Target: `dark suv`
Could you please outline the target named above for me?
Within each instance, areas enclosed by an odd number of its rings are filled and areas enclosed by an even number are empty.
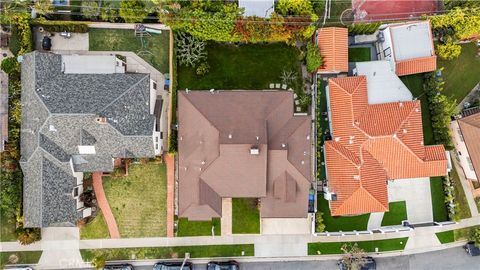
[[[182,262],[158,262],[160,263],[156,263],[153,267],[153,270],[180,270],[182,265]],[[182,270],[192,270],[194,269],[192,263],[190,262],[186,262],[183,266]]]
[[[470,241],[465,245],[464,246],[464,250],[465,248],[466,252],[472,256],[479,256],[480,254],[480,248],[476,246],[474,241]]]
[[[207,265],[207,270],[239,270],[239,263],[235,261],[231,260],[233,261],[217,262],[209,262]]]
[[[103,270],[134,270],[134,267],[132,265],[128,264],[118,264],[114,265],[108,265],[104,266]]]

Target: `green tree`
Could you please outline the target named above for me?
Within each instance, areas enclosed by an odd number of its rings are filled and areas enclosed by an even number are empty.
[[[316,232],[324,232],[326,227],[324,223],[323,216],[323,212],[317,212],[315,215],[315,220]]]
[[[448,43],[443,44],[439,44],[435,46],[436,51],[438,56],[443,59],[447,60],[451,60],[459,57],[461,53],[461,46],[451,41],[446,42]]]
[[[314,13],[313,10],[312,5],[310,0],[279,0],[276,4],[276,9],[280,14],[287,15],[309,15],[313,13]]]
[[[358,247],[357,243],[353,245],[344,244],[341,248],[341,249],[344,253],[344,254],[341,259],[341,260],[346,268],[346,269],[351,270],[360,270],[362,266],[366,265],[366,256],[364,250]]]
[[[99,10],[99,6],[97,1],[82,1],[81,4],[81,9],[82,15],[86,18],[90,19],[94,19],[98,17],[100,13]]]
[[[10,74],[14,72],[19,72],[19,70],[20,66],[15,57],[8,57],[4,59],[3,59],[1,63],[1,69],[8,74]]]
[[[44,15],[44,16],[54,12],[54,7],[51,0],[39,0],[35,2],[34,7],[35,10],[37,14]]]
[[[450,28],[454,33],[454,38],[459,39],[467,39],[476,36],[480,35],[480,7],[471,7],[467,6],[462,8],[461,7],[457,7],[445,14],[433,16],[430,16],[429,19],[434,30],[439,33],[450,33]]]
[[[320,51],[319,47],[312,42],[307,43],[307,52],[306,57],[307,71],[310,72],[316,72],[319,67],[323,64],[323,60]]]
[[[475,242],[475,246],[480,247],[480,228],[477,228],[473,229],[470,236],[470,240]]]
[[[41,238],[41,232],[39,228],[24,228],[22,224],[21,226],[20,226],[16,229],[17,239],[22,245],[28,245],[40,240]]]
[[[118,20],[119,12],[118,14],[119,6],[119,2],[117,1],[102,1],[102,6],[100,10],[100,16],[101,20],[106,21],[113,22],[117,22]]]
[[[106,260],[104,255],[100,254],[99,254],[95,256],[91,262],[92,266],[97,269],[102,269],[106,264]]]
[[[147,17],[148,13],[143,2],[139,0],[122,0],[120,4],[120,6],[119,15],[123,18],[126,23],[131,23],[142,22],[145,17]]]

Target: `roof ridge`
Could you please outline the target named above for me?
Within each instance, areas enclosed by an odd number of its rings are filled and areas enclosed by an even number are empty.
[[[126,90],[121,94],[115,98],[115,99],[105,106],[104,107],[100,112],[104,112],[105,111],[116,102],[125,95],[134,89],[135,89],[136,86],[142,82],[144,82],[142,81],[150,75],[146,74],[145,75],[142,79],[141,79],[136,82],[132,85]],[[143,93],[142,96],[143,98]]]
[[[219,133],[220,135],[220,131],[218,127],[214,125],[204,113],[188,98],[187,97],[186,91],[180,91],[178,92],[184,96],[184,97],[193,108],[209,123],[210,123],[211,126],[216,129]]]
[[[324,144],[326,145],[330,145],[331,148],[336,152],[346,159],[355,166],[357,167],[362,164],[358,164],[352,160],[343,153],[333,145],[339,145],[341,147],[350,152],[352,152],[345,147],[339,143],[331,141],[326,143]],[[356,156],[353,152],[352,154],[355,156]]]

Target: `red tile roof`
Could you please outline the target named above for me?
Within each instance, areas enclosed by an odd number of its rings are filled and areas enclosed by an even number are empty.
[[[402,76],[420,73],[435,71],[437,67],[437,58],[434,54],[433,56],[418,58],[411,59],[403,61],[396,61],[396,73],[398,76]]]
[[[326,28],[321,28],[318,33],[318,45],[320,49],[323,60],[323,64],[318,70],[318,72],[325,73],[331,73],[348,72],[348,31],[346,28],[332,27],[328,27]]]
[[[332,215],[353,215],[374,212],[381,212],[388,211],[388,203],[387,180],[394,179],[425,177],[445,175],[447,171],[447,162],[444,147],[440,145],[430,146],[423,146],[423,137],[420,101],[415,101],[368,105],[367,84],[365,75],[356,77],[334,78],[329,80],[329,91],[331,115],[331,122],[333,139],[325,142],[325,152],[329,190],[337,194],[337,200],[330,202]]]

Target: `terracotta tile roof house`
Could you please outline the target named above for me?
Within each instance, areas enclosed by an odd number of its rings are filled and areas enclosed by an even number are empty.
[[[423,137],[420,101],[395,102],[379,104],[369,104],[367,94],[367,80],[365,76],[336,78],[329,79],[328,93],[329,109],[332,139],[325,142],[324,149],[328,184],[327,193],[336,195],[336,200],[330,200],[330,208],[333,216],[348,215],[355,215],[373,212],[383,212],[388,211],[388,195],[387,186],[388,180],[447,175],[447,160],[444,147],[440,145],[423,146]]]
[[[238,198],[242,197],[261,198],[261,218],[272,218],[306,217],[308,209],[308,192],[311,185],[311,149],[310,133],[311,118],[306,115],[293,115],[293,93],[285,91],[216,91],[212,93],[205,91],[179,91],[178,103],[179,197],[179,216],[194,220],[206,220],[222,216],[222,198]]]
[[[452,122],[455,145],[457,154],[467,179],[472,180],[480,180],[480,145],[478,142],[480,139],[480,112],[478,112],[465,117],[464,117]]]
[[[429,21],[418,21],[414,22],[390,24],[380,27],[378,47],[379,57],[380,60],[390,60],[392,68],[398,76],[401,76],[434,71],[436,70],[436,57],[434,49],[431,27]]]
[[[320,49],[323,60],[323,65],[318,69],[318,73],[335,73],[348,72],[348,31],[346,28],[332,27],[325,28],[319,28],[317,35],[317,43]]]

